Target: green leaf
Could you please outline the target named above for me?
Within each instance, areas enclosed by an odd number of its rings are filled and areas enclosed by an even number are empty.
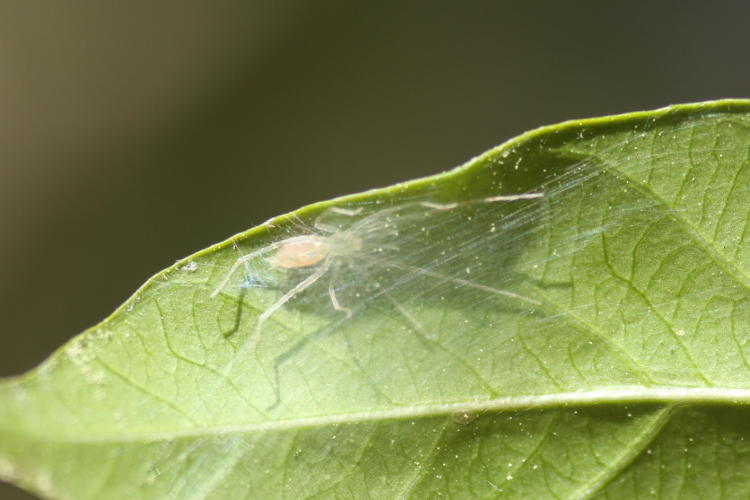
[[[574,498],[599,496],[613,498],[736,498],[750,495],[750,416],[744,406],[750,401],[750,234],[750,101],[718,101],[557,125],[527,133],[445,174],[306,207],[189,257],[154,277],[109,318],[69,342],[38,368],[25,375],[0,382],[0,477],[49,498],[433,498],[437,497]],[[517,201],[491,197],[535,193]]]

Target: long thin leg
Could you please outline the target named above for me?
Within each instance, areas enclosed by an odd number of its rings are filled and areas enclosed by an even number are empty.
[[[427,208],[438,210],[449,210],[454,208],[458,206],[458,202],[448,203],[426,202],[420,202],[419,204]]]
[[[362,212],[362,207],[361,207],[354,209],[349,209],[338,207],[332,207],[327,210],[329,210],[335,213],[347,216],[355,216]]]
[[[362,208],[352,209],[348,209],[337,207],[331,207],[327,210],[334,213],[350,217],[356,216],[362,212]],[[340,229],[330,225],[323,223],[316,219],[314,223],[314,227],[319,230],[331,234],[336,233],[340,231]]]
[[[489,203],[493,202],[502,201],[512,201],[534,199],[544,198],[544,192],[535,192],[533,193],[524,193],[516,195],[503,195],[490,197],[482,199],[481,201]]]
[[[326,233],[333,234],[334,234],[340,231],[339,229],[333,226],[323,223],[317,221],[313,224],[316,229]]]
[[[465,202],[440,203],[436,202],[420,202],[421,205],[427,208],[438,210],[449,210],[455,208],[463,203],[491,203],[503,201],[513,201],[544,198],[544,193],[540,192],[535,193],[524,193],[516,195],[502,195],[484,198],[476,200]]]
[[[275,250],[283,246],[288,243],[288,240],[282,240],[270,244],[258,250],[249,253],[238,258],[233,264],[223,279],[212,292],[209,297],[212,299],[216,297],[226,286],[233,275],[239,267],[248,261]]]
[[[315,271],[286,293],[274,303],[265,310],[259,317],[251,337],[247,340],[243,349],[250,349],[254,350],[260,335],[262,327],[266,320],[285,304],[290,300],[320,279],[329,269],[331,264],[330,260],[325,260]]]
[[[333,307],[336,311],[342,312],[346,314],[347,318],[351,317],[353,313],[352,309],[341,305],[338,300],[336,295],[335,288],[336,276],[334,275],[329,282],[329,296],[331,300]]]

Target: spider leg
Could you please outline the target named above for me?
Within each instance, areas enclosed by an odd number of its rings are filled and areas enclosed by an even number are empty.
[[[362,209],[361,207],[356,209],[348,209],[337,207],[329,207],[328,211],[341,215],[352,217],[357,215],[361,213]],[[313,225],[317,229],[331,234],[336,233],[340,231],[340,229],[325,223],[316,220]]]
[[[338,207],[331,207],[329,210],[335,213],[347,216],[355,216],[362,212],[362,207],[361,207],[354,209],[349,209]]]
[[[258,320],[255,328],[253,332],[246,342],[243,349],[254,349],[258,341],[264,322],[290,300],[320,279],[329,269],[331,265],[330,260],[325,260],[316,270],[281,297],[258,316]]]
[[[490,203],[500,201],[513,201],[522,200],[544,198],[544,192],[534,192],[532,193],[524,193],[516,195],[504,195],[496,196],[485,198],[479,201]]]
[[[545,193],[539,192],[534,193],[524,193],[516,195],[502,195],[478,199],[468,203],[491,203],[503,201],[513,201],[533,199],[543,198]],[[430,202],[424,201],[426,202],[419,202],[419,204],[427,208],[438,210],[449,210],[457,207],[461,203],[457,202],[447,203]]]
[[[448,203],[426,202],[419,202],[420,205],[430,209],[441,210],[449,210],[454,208],[458,206],[458,202]]]
[[[249,253],[238,258],[233,264],[223,279],[210,295],[209,298],[213,299],[224,289],[233,275],[240,266],[253,259],[282,247],[288,243],[288,240],[282,240],[270,244],[258,250]]]
[[[336,274],[334,271],[334,275],[331,279],[329,283],[329,296],[331,300],[333,307],[336,311],[342,312],[346,314],[347,318],[351,317],[353,313],[352,309],[341,305],[338,301],[335,290]]]
[[[324,232],[333,234],[339,232],[339,229],[333,226],[323,223],[316,221],[314,224],[315,229],[317,229]]]

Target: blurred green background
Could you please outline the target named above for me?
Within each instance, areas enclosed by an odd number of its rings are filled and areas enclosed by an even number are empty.
[[[67,339],[104,318],[150,276],[180,258],[276,215],[315,201],[443,171],[530,128],[570,119],[654,108],[676,103],[749,95],[750,67],[747,63],[750,3],[666,2],[606,2],[380,1],[376,2],[184,0],[180,2],[1,2],[0,9],[0,310],[3,320],[0,375],[13,375],[31,369]],[[29,498],[6,485],[0,485],[0,499]]]

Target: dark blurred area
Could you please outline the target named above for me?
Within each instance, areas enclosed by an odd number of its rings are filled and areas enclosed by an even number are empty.
[[[38,364],[63,342],[104,318],[150,276],[181,258],[274,216],[312,202],[444,171],[530,128],[571,119],[655,108],[669,104],[748,95],[747,31],[750,3],[610,2],[303,1],[285,2],[184,0],[180,2],[5,2],[0,4],[0,310],[3,323],[0,375],[18,374]],[[0,499],[29,498],[7,486],[0,485]]]

